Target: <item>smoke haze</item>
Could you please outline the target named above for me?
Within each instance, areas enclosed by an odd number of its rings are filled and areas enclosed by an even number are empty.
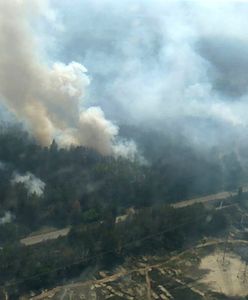
[[[198,145],[234,144],[247,139],[248,79],[246,72],[247,67],[248,39],[246,35],[248,3],[244,1],[164,1],[156,0],[152,2],[146,0],[134,1],[93,0],[74,1],[72,6],[69,0],[33,1],[15,1],[0,0],[0,41],[1,45],[0,68],[0,85],[1,101],[19,120],[23,120],[37,139],[44,145],[50,145],[54,138],[62,147],[72,144],[92,147],[103,154],[123,155],[133,158],[138,151],[134,141],[122,141],[118,136],[119,129],[117,124],[125,123],[141,125],[145,127],[157,126],[160,130],[183,134],[190,141]]]
[[[247,126],[247,84],[248,78],[246,73],[247,65],[248,40],[246,35],[248,5],[247,1],[158,1],[115,1],[111,0],[95,1],[75,1],[73,7],[70,1],[53,1],[52,3],[57,10],[64,27],[56,36],[59,45],[53,55],[67,61],[74,59],[82,62],[91,72],[94,83],[89,88],[90,101],[94,104],[101,104],[108,118],[118,119],[121,123],[141,124],[147,126],[158,124],[159,128],[182,132],[192,141],[208,143],[215,136],[212,144],[219,143],[226,131],[230,131],[227,140],[231,137],[233,131],[245,139],[244,130]],[[199,118],[202,122],[198,129]]]

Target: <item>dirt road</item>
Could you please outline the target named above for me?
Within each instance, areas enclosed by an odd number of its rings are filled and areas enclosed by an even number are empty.
[[[46,233],[41,234],[32,236],[29,236],[20,240],[20,241],[23,245],[28,246],[43,242],[49,240],[53,239],[57,239],[59,237],[65,236],[69,233],[70,229],[69,227],[62,229],[53,231]]]
[[[196,203],[204,203],[219,200],[224,200],[230,197],[235,196],[239,193],[237,192],[232,192],[224,191],[215,194],[211,194],[203,197],[195,198],[179,202],[176,203],[171,205],[171,206],[175,208],[179,208],[188,206],[192,205]],[[248,192],[248,186],[244,186],[243,188],[243,192]]]

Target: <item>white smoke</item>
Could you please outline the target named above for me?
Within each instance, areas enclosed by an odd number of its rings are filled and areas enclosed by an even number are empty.
[[[20,183],[24,184],[24,185],[27,190],[29,195],[35,194],[40,197],[41,196],[43,195],[45,187],[45,183],[40,179],[36,177],[36,176],[29,172],[25,173],[26,174],[21,175],[17,173],[14,173],[11,182],[13,184]]]
[[[25,122],[32,133],[42,145],[50,145],[54,138],[58,143],[64,146],[72,144],[81,145],[94,148],[104,155],[125,155],[137,150],[129,143],[121,144],[118,140],[118,127],[106,119],[100,107],[85,108],[83,102],[87,87],[90,83],[86,68],[77,62],[66,64],[59,62],[54,63],[51,67],[43,61],[37,50],[37,41],[31,28],[30,11],[34,9],[36,18],[42,14],[50,16],[47,12],[47,6],[40,0],[25,0],[21,1],[15,0],[0,0],[0,43],[1,47],[0,62],[0,98],[3,103],[17,118]],[[124,149],[125,151],[116,151],[116,145]]]
[[[200,141],[206,141],[204,148],[214,134],[216,143],[222,141],[223,131],[227,131],[231,128],[241,134],[248,128],[248,78],[247,74],[248,62],[248,37],[246,29],[248,25],[248,0],[177,0],[167,1],[156,0],[152,1],[144,0],[135,1],[129,0],[122,1],[108,0],[75,0],[73,6],[69,0],[53,0],[63,20],[66,30],[56,36],[61,47],[58,57],[62,57],[68,61],[74,57],[80,57],[96,79],[93,86],[89,86],[89,93],[94,102],[98,104],[100,100],[106,114],[113,116],[125,123],[148,126],[174,124],[179,125],[178,129],[168,126],[180,134],[186,130],[186,134],[189,139],[200,138]],[[191,124],[192,119],[207,121],[204,130]],[[224,129],[217,134],[213,124],[219,124]],[[106,103],[104,99],[110,99]]]
[[[4,162],[0,161],[0,170],[5,170],[6,166],[6,164]]]
[[[15,217],[11,214],[12,213],[8,211],[6,212],[5,212],[4,216],[0,218],[0,225],[7,224],[7,223],[11,223],[14,218]]]
[[[117,155],[117,156],[121,156],[126,157],[133,161],[136,158],[137,148],[136,144],[132,141],[127,141],[123,140],[122,143],[118,143],[115,145],[114,146],[114,150]],[[140,163],[144,164],[146,163],[145,159],[141,156],[139,154],[138,160],[139,158]]]

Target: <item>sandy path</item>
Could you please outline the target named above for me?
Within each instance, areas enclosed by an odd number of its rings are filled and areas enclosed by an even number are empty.
[[[175,208],[179,208],[188,206],[192,205],[196,203],[205,203],[207,202],[219,200],[223,200],[232,196],[235,196],[239,193],[237,192],[230,192],[224,191],[222,192],[205,196],[183,201],[170,205]],[[248,186],[243,186],[243,192],[248,192]]]
[[[146,278],[147,294],[147,300],[152,300],[151,293],[151,284],[149,276],[149,269],[146,269],[146,274],[145,272]]]
[[[66,228],[50,232],[37,235],[31,236],[29,236],[20,240],[21,243],[27,246],[28,246],[43,242],[47,240],[55,239],[62,236],[65,236],[69,233],[70,229],[69,227]]]
[[[179,202],[171,205],[173,206],[171,207],[178,208],[184,207],[192,205],[196,203],[204,203],[217,200],[222,200],[228,198],[237,194],[238,193],[224,192],[220,192],[222,193],[213,194],[202,197],[192,199],[184,201]]]

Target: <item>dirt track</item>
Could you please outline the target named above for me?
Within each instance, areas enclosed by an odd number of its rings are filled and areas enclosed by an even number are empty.
[[[28,246],[43,242],[49,240],[53,239],[57,239],[58,237],[65,236],[69,233],[70,229],[69,227],[66,228],[41,234],[27,237],[20,240],[20,242],[26,246]]]
[[[207,195],[207,196],[195,198],[192,199],[179,202],[176,203],[171,205],[171,206],[175,208],[179,208],[188,206],[192,205],[196,203],[204,203],[219,200],[223,200],[233,196],[235,196],[239,193],[237,192],[230,192],[224,191],[219,193]],[[243,188],[243,192],[248,192],[248,186],[244,186]]]

